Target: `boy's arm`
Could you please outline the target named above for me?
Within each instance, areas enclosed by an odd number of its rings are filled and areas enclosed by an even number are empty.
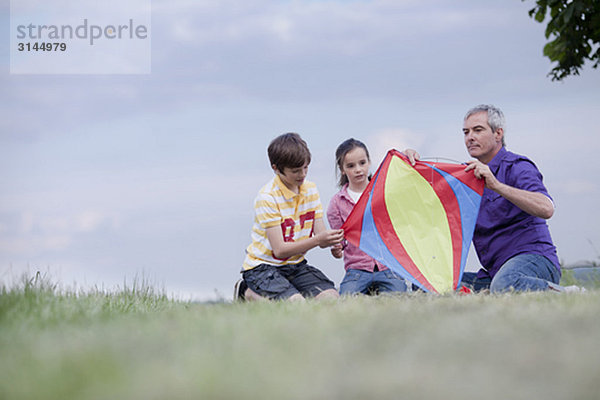
[[[313,231],[315,235],[315,237],[319,234],[326,231],[327,229],[322,218],[318,218],[314,220],[313,225],[314,228]]]
[[[340,243],[343,238],[343,230],[327,230],[322,219],[323,218],[314,219],[314,230],[315,236],[295,242],[284,242],[281,227],[277,226],[271,227],[266,229],[266,234],[273,250],[273,254],[276,258],[285,259],[296,255],[303,254],[315,247],[319,246],[323,248],[331,246]]]
[[[341,228],[343,223],[338,207],[332,207],[332,204],[330,202],[327,213],[328,220],[331,227],[337,228]],[[338,259],[343,257],[343,251],[342,242],[334,244],[330,248],[333,257],[338,258]],[[315,226],[315,233],[318,233],[322,231],[326,230],[325,226],[322,219],[317,220],[321,222]]]

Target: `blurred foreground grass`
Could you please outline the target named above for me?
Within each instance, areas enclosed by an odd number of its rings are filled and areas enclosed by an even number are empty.
[[[335,302],[295,304],[281,303],[196,304],[172,300],[143,283],[114,292],[94,291],[78,293],[59,290],[46,280],[33,278],[12,289],[0,289],[0,399],[228,399],[232,398],[267,399],[438,399],[510,398],[581,399],[597,398],[600,391],[600,290],[579,294],[533,293],[500,295],[436,296],[415,293],[396,296],[345,298]]]

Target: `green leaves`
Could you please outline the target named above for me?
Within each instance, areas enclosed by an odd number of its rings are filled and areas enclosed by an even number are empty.
[[[546,14],[546,9],[544,8],[539,8],[535,14],[535,19],[536,21],[541,23],[544,19]],[[534,9],[529,13],[530,17],[533,13],[534,14],[535,9]]]
[[[600,2],[596,0],[536,0],[536,6],[529,11],[529,15],[541,24],[549,13],[550,18],[545,31],[545,37],[551,40],[544,46],[543,54],[556,64],[548,75],[554,80],[560,81],[570,75],[579,75],[581,69],[587,60],[594,62],[593,68],[597,68],[600,61],[600,10]]]

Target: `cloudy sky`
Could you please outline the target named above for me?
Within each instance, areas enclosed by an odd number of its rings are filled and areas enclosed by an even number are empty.
[[[354,1],[180,0],[152,0],[151,73],[136,75],[10,74],[9,39],[1,41],[0,106],[0,282],[9,282],[25,272],[45,271],[65,286],[112,288],[142,276],[176,297],[199,299],[230,297],[250,238],[253,200],[259,188],[272,176],[265,150],[271,138],[288,131],[300,132],[314,154],[308,178],[317,183],[325,206],[335,191],[334,148],[349,136],[361,139],[371,148],[374,170],[388,149],[414,147],[423,155],[468,160],[461,133],[463,113],[478,103],[492,103],[504,109],[507,119],[506,141],[510,150],[530,156],[541,170],[558,209],[549,224],[563,263],[600,259],[600,159],[600,127],[595,119],[600,109],[600,72],[587,66],[580,76],[554,83],[546,76],[553,65],[543,56],[544,26],[527,17],[534,1],[504,0],[475,1],[393,0]],[[338,283],[343,275],[343,264],[318,248],[306,257]],[[8,36],[10,13],[8,1],[1,4],[2,30]],[[477,257],[469,258],[468,269],[477,269]]]

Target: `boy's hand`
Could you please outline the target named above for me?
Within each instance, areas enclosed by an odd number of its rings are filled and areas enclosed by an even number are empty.
[[[339,244],[333,245],[331,248],[331,254],[334,256],[332,257],[338,258],[338,259],[343,257],[343,247],[341,243]]]
[[[320,233],[315,236],[319,245],[319,247],[324,248],[339,244],[340,244],[344,237],[344,231],[341,229],[334,230],[326,230]]]

